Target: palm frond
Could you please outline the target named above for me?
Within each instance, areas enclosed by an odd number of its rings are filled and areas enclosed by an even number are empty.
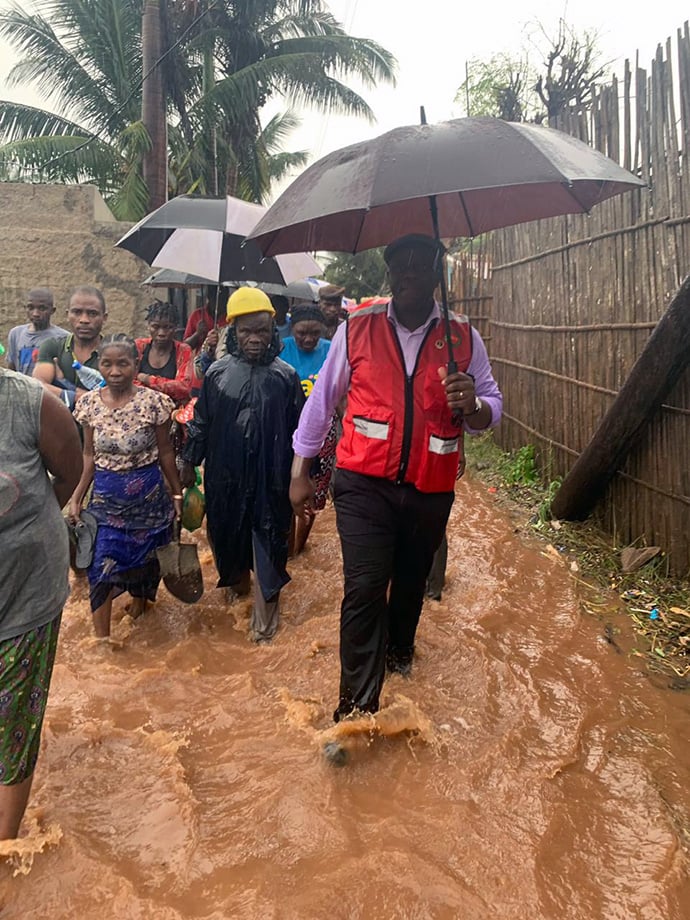
[[[303,55],[311,57],[312,67],[341,78],[355,76],[368,88],[384,83],[395,86],[397,63],[393,55],[381,46],[370,40],[357,38],[344,34],[337,33],[329,35],[300,37],[279,42],[271,48],[269,58],[278,58],[295,55]]]
[[[44,182],[93,182],[103,189],[111,185],[121,166],[121,162],[113,148],[95,141],[83,147],[86,138],[77,136],[45,136],[11,142],[0,146],[0,163],[19,177]]]
[[[105,91],[106,81],[89,72],[83,61],[62,42],[48,21],[37,15],[29,15],[16,7],[4,14],[0,14],[0,33],[18,53],[24,56],[8,75],[9,85],[33,83],[44,99],[55,101],[60,114],[70,117],[77,113],[87,126],[100,129],[119,130],[128,120],[123,113],[115,114],[112,95]]]
[[[272,182],[279,182],[292,172],[307,165],[310,154],[308,151],[297,151],[295,152],[282,152],[278,154],[273,154],[268,157],[267,166],[268,179]]]
[[[266,149],[272,152],[276,152],[282,149],[290,134],[301,125],[301,119],[292,111],[291,110],[274,115],[261,129],[260,138]]]
[[[110,194],[104,194],[106,202],[116,219],[126,221],[138,221],[147,213],[149,198],[148,189],[142,177],[139,169],[132,165],[125,170],[116,190]]]
[[[84,139],[88,134],[83,126],[51,112],[38,108],[4,100],[0,100],[0,140],[7,142],[23,139],[46,136],[78,136]]]
[[[193,106],[192,112],[210,104],[216,106],[223,115],[233,121],[238,121],[250,111],[256,111],[273,95],[282,95],[293,105],[305,105],[315,107],[326,113],[351,114],[373,120],[373,113],[363,98],[340,82],[324,74],[321,59],[317,54],[295,54],[262,60],[218,81],[212,89]]]

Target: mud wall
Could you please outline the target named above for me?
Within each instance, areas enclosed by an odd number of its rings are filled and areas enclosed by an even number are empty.
[[[65,326],[65,314],[71,289],[80,284],[94,285],[103,291],[109,314],[106,329],[111,332],[143,333],[143,309],[151,297],[150,289],[141,287],[141,281],[151,272],[147,265],[126,251],[114,248],[115,243],[131,225],[115,220],[95,187],[0,182],[0,341],[5,341],[9,328],[26,321],[24,306],[26,294],[31,287],[44,286],[53,290],[56,307],[54,322]]]

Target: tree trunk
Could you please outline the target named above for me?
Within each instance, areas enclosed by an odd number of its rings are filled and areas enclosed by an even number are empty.
[[[213,105],[207,103],[205,112],[206,128],[206,137],[209,153],[207,171],[208,169],[208,188],[211,194],[217,197],[219,193],[217,151],[217,131],[215,121],[215,111]],[[203,84],[203,92],[205,96],[213,89],[215,82],[213,47],[204,49],[203,57],[203,70],[202,74]]]
[[[145,0],[142,22],[142,50],[144,83],[142,89],[142,121],[149,134],[152,148],[144,155],[143,166],[143,177],[148,189],[149,197],[148,210],[153,210],[167,201],[167,135],[166,110],[163,83],[163,71],[161,65],[155,66],[162,54],[162,40],[161,3],[166,0]]]
[[[573,520],[586,518],[603,494],[607,485],[621,466],[630,450],[639,438],[639,434],[658,409],[687,366],[690,360],[690,275],[683,283],[656,327],[609,410],[558,491],[551,506],[551,514],[557,518]]]

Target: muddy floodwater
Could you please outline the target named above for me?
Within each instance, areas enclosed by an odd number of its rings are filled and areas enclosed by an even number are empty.
[[[519,534],[481,482],[461,482],[449,529],[450,555],[447,589],[441,602],[425,603],[412,679],[391,676],[384,685],[384,712],[378,722],[344,739],[350,762],[340,769],[326,762],[320,749],[334,735],[330,716],[337,698],[341,565],[332,509],[319,516],[306,553],[291,565],[293,581],[284,592],[282,626],[272,645],[256,647],[247,641],[248,602],[227,606],[215,583],[210,553],[202,548],[207,590],[200,604],[186,608],[161,589],[156,606],[134,623],[124,612],[124,598],[116,602],[115,645],[94,643],[85,583],[77,581],[65,614],[34,790],[19,842],[2,844],[0,864],[1,918],[158,920],[252,918],[461,918],[465,920],[688,920],[690,916],[690,695],[649,677],[629,651],[632,641],[613,594],[601,620],[584,614],[567,564]],[[606,641],[604,623],[613,624],[617,642]]]

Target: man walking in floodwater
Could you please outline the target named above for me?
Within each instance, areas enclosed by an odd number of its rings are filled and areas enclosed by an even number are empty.
[[[254,603],[250,623],[250,638],[257,643],[270,641],[278,628],[280,590],[289,580],[286,570],[292,511],[288,495],[292,454],[291,440],[305,399],[297,372],[278,357],[281,346],[274,318],[275,312],[267,295],[259,290],[242,286],[228,299],[227,355],[215,362],[206,373],[192,421],[187,425],[188,439],[183,451],[182,485],[190,486],[194,481],[194,466],[205,463],[204,477],[208,531],[219,576],[218,587],[228,587],[234,597],[249,593],[250,568],[255,573]]]
[[[306,514],[315,488],[309,475],[312,459],[318,454],[337,403],[347,395],[347,409],[337,453],[334,497],[343,557],[345,587],[341,610],[340,641],[341,672],[339,701],[333,717],[336,722],[355,711],[376,712],[386,669],[408,676],[412,666],[415,636],[432,558],[441,541],[454,498],[455,479],[463,464],[463,432],[473,434],[499,424],[503,398],[492,376],[485,345],[464,317],[451,318],[453,350],[459,373],[447,374],[449,358],[440,307],[433,297],[442,272],[443,246],[431,237],[411,233],[394,241],[384,251],[393,300],[354,312],[337,331],[292,442],[295,450],[290,495],[296,515]]]

